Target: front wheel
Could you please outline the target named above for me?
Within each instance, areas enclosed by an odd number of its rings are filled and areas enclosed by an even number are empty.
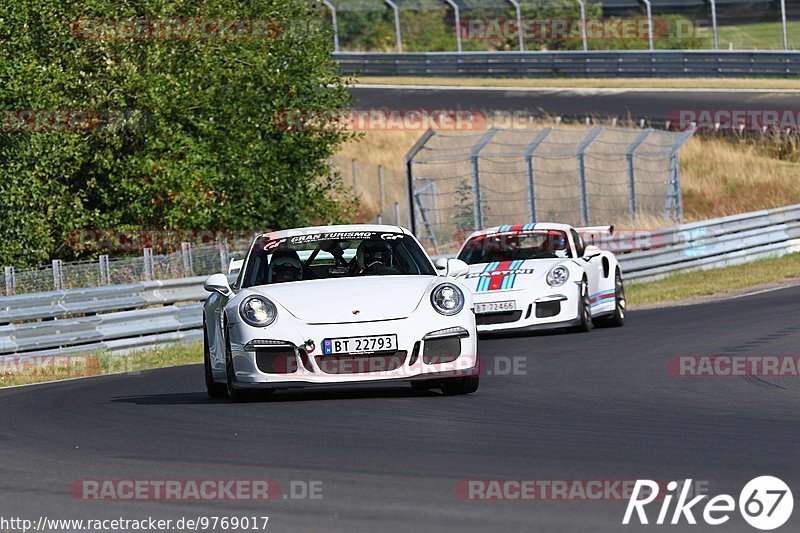
[[[588,281],[585,279],[581,282],[580,297],[578,304],[578,312],[579,324],[574,329],[579,332],[587,332],[591,330],[593,326],[591,315],[591,305],[589,292]]]
[[[234,402],[239,402],[247,400],[249,397],[247,391],[235,388],[235,370],[234,370],[232,354],[229,340],[226,336],[226,383],[226,390],[228,399]]]
[[[602,317],[597,319],[597,325],[605,327],[619,327],[624,325],[626,318],[626,302],[622,277],[619,269],[617,269],[615,276],[615,309],[612,315]]]
[[[213,378],[213,374],[211,365],[208,338],[205,323],[204,324],[204,364],[205,382],[208,396],[211,398],[224,398],[226,395],[226,388],[223,384],[215,382]]]

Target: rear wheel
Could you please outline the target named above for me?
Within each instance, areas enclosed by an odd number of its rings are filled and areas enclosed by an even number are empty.
[[[442,383],[441,387],[442,393],[448,396],[470,394],[476,392],[479,387],[479,376],[470,376],[472,377],[456,378],[448,378]]]
[[[588,281],[584,278],[581,284],[580,295],[580,299],[578,303],[578,317],[580,321],[578,325],[574,329],[579,332],[587,332],[591,330],[593,325],[591,315],[591,305],[589,292]]]
[[[626,302],[622,277],[619,269],[617,269],[615,275],[615,306],[614,313],[611,315],[598,318],[596,322],[598,326],[609,327],[619,327],[624,325],[626,318]]]
[[[225,385],[214,381],[210,358],[209,344],[205,321],[204,322],[203,330],[204,334],[204,364],[205,382],[208,396],[212,398],[224,398],[226,395],[226,389]]]

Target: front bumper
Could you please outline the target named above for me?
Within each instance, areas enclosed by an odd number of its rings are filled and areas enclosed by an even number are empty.
[[[229,330],[236,388],[285,388],[327,384],[400,381],[472,376],[478,374],[477,337],[473,313],[466,308],[454,323],[453,317],[432,316],[425,320],[414,318],[342,324],[306,324],[295,321],[293,327],[271,328],[255,328],[241,322],[231,324]],[[385,352],[327,355],[322,354],[323,339],[341,337],[360,337],[397,334],[398,350],[391,352]],[[282,343],[256,347],[253,342],[267,340]],[[436,331],[442,332],[437,338],[425,337]]]
[[[492,313],[476,315],[477,332],[527,331],[549,330],[574,326],[579,323],[580,282],[568,282],[563,286],[554,288],[549,286],[506,291],[493,291],[489,293],[478,293],[473,295],[475,304],[513,300],[516,304],[516,310],[512,312]]]

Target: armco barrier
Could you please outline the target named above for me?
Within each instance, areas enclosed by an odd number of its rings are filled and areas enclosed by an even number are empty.
[[[618,51],[599,51],[461,52],[400,53],[366,52],[340,52],[332,54],[343,74],[369,76],[453,76],[531,77],[745,77],[754,76],[787,77],[800,75],[800,52],[784,51],[696,51],[692,50]]]
[[[202,287],[203,277],[195,277],[88,289],[57,291],[0,298],[0,335],[0,361],[23,357],[72,354],[97,351],[122,352],[180,341],[201,341],[202,306],[199,302],[207,296]],[[716,268],[800,251],[800,204],[783,208],[760,211],[651,231],[621,231],[597,244],[616,253],[626,279],[635,283],[689,270]]]

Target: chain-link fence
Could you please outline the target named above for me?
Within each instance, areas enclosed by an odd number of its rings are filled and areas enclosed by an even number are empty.
[[[682,206],[678,150],[694,131],[675,133],[650,129],[640,130],[598,126],[590,129],[560,129],[549,127],[525,130],[506,130],[494,129],[479,133],[459,135],[443,134],[428,130],[407,155],[407,167],[412,195],[413,231],[435,253],[447,253],[458,247],[469,232],[491,226],[541,221],[560,222],[576,225],[605,224],[633,225],[658,218],[665,222],[681,222]]]
[[[194,248],[188,243],[183,243],[180,251],[162,254],[153,254],[152,249],[146,247],[139,256],[110,259],[108,255],[100,255],[97,260],[89,261],[63,262],[57,259],[49,265],[31,269],[16,269],[12,267],[4,267],[0,279],[0,285],[7,295],[89,287],[133,283],[141,281],[169,279],[184,277],[208,275],[219,272],[226,272],[231,259],[244,257],[245,249],[231,249],[227,244],[205,245]]]

